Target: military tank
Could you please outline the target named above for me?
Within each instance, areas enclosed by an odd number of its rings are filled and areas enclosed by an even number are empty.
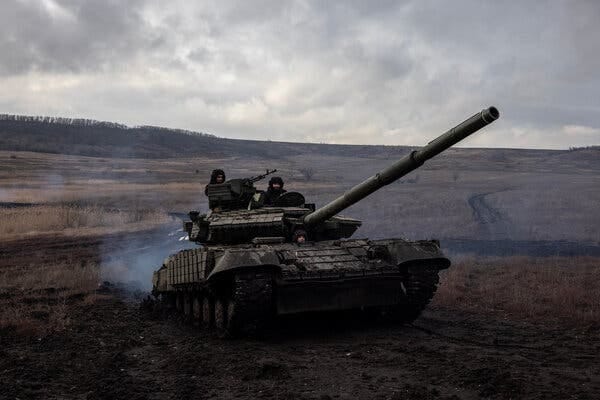
[[[434,295],[439,280],[438,273],[451,265],[450,260],[444,255],[437,240],[412,241],[399,238],[374,240],[350,238],[361,225],[361,220],[340,216],[338,213],[419,167],[425,162],[498,118],[500,113],[494,106],[480,112],[443,134],[420,149],[412,152],[319,209],[298,192],[286,192],[270,206],[264,204],[264,193],[254,188],[254,183],[271,172],[256,178],[238,179],[207,186],[210,212],[203,214],[193,210],[183,225],[190,239],[200,246],[170,255],[153,276],[153,294],[189,321],[216,330],[221,337],[254,334],[264,329],[278,316],[303,313],[346,310],[363,310],[400,323],[410,322],[416,319]]]

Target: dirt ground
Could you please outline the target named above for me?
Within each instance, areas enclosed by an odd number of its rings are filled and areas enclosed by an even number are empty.
[[[577,330],[519,323],[445,309],[431,308],[411,326],[368,326],[340,316],[329,318],[298,318],[282,322],[279,328],[261,339],[221,340],[170,318],[165,319],[140,310],[139,302],[120,290],[110,290],[94,305],[78,305],[72,312],[72,324],[67,331],[40,339],[24,339],[5,334],[0,349],[0,397],[8,399],[53,398],[94,399],[118,398],[141,399],[201,398],[345,399],[458,399],[501,398],[594,399],[600,394],[599,329]]]
[[[92,302],[81,301],[81,295],[64,299],[68,321],[63,330],[45,335],[22,335],[10,329],[0,330],[0,398],[13,399],[148,399],[201,398],[346,399],[470,399],[487,398],[594,399],[600,392],[600,328],[597,324],[575,325],[518,320],[483,311],[460,311],[452,307],[430,307],[414,324],[407,326],[388,326],[340,315],[303,316],[279,321],[279,326],[260,339],[221,340],[193,326],[183,324],[174,317],[148,311],[140,305],[146,293],[118,284],[100,286]],[[3,244],[2,270],[9,269],[12,263],[24,264],[69,256],[72,263],[77,257],[91,259],[102,242],[124,243],[118,236],[80,240],[33,240]]]

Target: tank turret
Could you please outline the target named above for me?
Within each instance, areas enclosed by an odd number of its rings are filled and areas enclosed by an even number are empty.
[[[335,215],[385,186],[399,179],[422,165],[429,159],[440,153],[498,118],[500,113],[494,106],[481,111],[440,136],[422,148],[414,151],[378,173],[352,188],[341,196],[322,207],[315,210],[313,204],[306,204],[303,196],[295,191],[286,193],[271,207],[262,207],[262,193],[256,190],[252,184],[273,172],[268,170],[266,174],[254,178],[234,179],[223,184],[207,185],[209,206],[213,211],[208,215],[201,215],[196,212],[190,213],[190,220],[184,225],[191,241],[202,243],[214,243],[237,244],[272,240],[278,242],[290,241],[297,230],[305,230],[311,240],[331,240],[351,237],[361,224],[360,220]]]

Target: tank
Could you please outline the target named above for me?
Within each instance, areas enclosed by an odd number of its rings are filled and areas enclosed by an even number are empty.
[[[272,172],[253,178],[233,179],[221,184],[207,185],[210,211],[205,215],[193,210],[183,225],[190,239],[199,246],[170,255],[153,275],[153,294],[169,308],[178,312],[188,321],[214,330],[221,336],[253,335],[260,332],[283,315],[348,310],[367,313],[400,323],[410,322],[417,318],[433,297],[439,280],[439,272],[450,267],[451,261],[443,254],[438,240],[410,240],[395,238],[373,240],[351,238],[361,224],[361,220],[340,216],[338,213],[418,168],[430,159],[498,118],[500,113],[494,106],[474,115],[421,148],[412,152],[320,208],[306,202],[304,196],[297,192],[286,192],[268,207],[264,203],[264,193],[254,188],[254,183]]]

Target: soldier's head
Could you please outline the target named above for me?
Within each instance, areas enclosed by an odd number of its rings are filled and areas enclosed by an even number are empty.
[[[226,177],[224,171],[221,169],[216,169],[212,171],[210,180],[210,184],[220,184],[225,182]]]
[[[269,182],[269,189],[276,190],[282,190],[284,185],[284,183],[281,177],[272,177]]]
[[[295,243],[301,244],[306,242],[307,238],[307,234],[305,230],[301,229],[297,229],[294,233],[292,237],[292,241]]]

